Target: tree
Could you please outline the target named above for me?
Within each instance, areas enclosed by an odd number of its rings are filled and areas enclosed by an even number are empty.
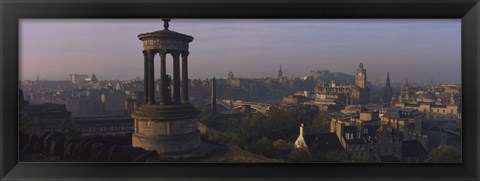
[[[244,139],[243,139],[239,133],[231,131],[228,131],[223,133],[224,141],[225,142],[228,144],[233,144],[242,147],[244,147],[245,143]]]
[[[219,134],[208,134],[207,136],[207,140],[212,141],[210,142],[223,143],[225,139],[224,139],[223,135]]]
[[[256,142],[252,143],[249,148],[253,153],[258,154],[269,157],[274,157],[276,154],[275,149],[273,145],[273,141],[267,138],[268,137],[264,137],[262,138]]]
[[[275,149],[280,150],[291,149],[291,147],[286,141],[282,139],[280,139],[276,140],[274,143],[273,141],[273,147],[274,145]]]
[[[272,106],[267,113],[267,122],[266,127],[269,128],[270,132],[296,127],[299,120],[299,118],[304,117],[305,113],[305,112],[296,107],[278,107]]]
[[[19,120],[20,131],[29,134],[35,134],[37,130],[37,126],[32,122],[32,120],[27,117],[23,116],[21,116]]]
[[[240,129],[242,134],[246,136],[265,135],[268,130],[266,126],[266,121],[267,123],[266,116],[265,116],[261,114],[256,114],[251,118],[243,119],[240,124]]]
[[[292,128],[297,127],[300,118],[305,117],[305,111],[300,109],[296,107],[288,107],[272,106],[266,114],[267,115],[259,114],[255,114],[252,118],[242,119],[240,127],[241,133],[246,136],[254,136],[263,135]]]
[[[294,148],[288,155],[288,160],[294,162],[308,162],[312,160],[312,157],[310,153],[307,148]]]
[[[240,147],[244,147],[245,146],[245,142],[243,138],[239,133],[231,131],[228,131],[221,134],[212,133],[207,135],[207,139],[212,142],[220,143],[225,144],[231,144],[236,145]]]
[[[63,133],[64,134],[69,137],[75,137],[80,136],[81,133],[76,126],[74,121],[72,120],[70,120],[67,124],[66,126],[64,121],[59,124],[59,132]]]
[[[327,112],[321,112],[320,115],[319,113],[315,119],[313,119],[311,129],[313,130],[311,131],[329,132],[330,130],[330,120]]]
[[[442,163],[449,162],[461,162],[461,151],[458,149],[452,146],[443,144],[444,145],[440,145],[436,148],[431,151],[427,156],[426,162],[444,162]]]
[[[284,140],[283,139],[279,139],[274,142],[273,141],[273,145],[276,151],[278,156],[284,158],[286,157],[291,150],[292,149],[292,145],[288,143]]]
[[[203,109],[200,114],[199,117],[200,122],[204,123],[206,126],[214,128],[218,128],[221,124],[221,116],[218,114],[209,109]]]

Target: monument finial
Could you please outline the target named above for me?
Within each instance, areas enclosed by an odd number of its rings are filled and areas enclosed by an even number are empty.
[[[162,19],[162,20],[164,23],[164,29],[167,30],[168,30],[169,26],[169,23],[170,19]]]

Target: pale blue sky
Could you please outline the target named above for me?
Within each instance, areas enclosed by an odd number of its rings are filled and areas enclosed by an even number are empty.
[[[274,20],[254,19],[250,20],[232,19],[171,19],[170,30],[190,35],[196,38],[190,43],[189,72],[190,78],[225,77],[230,69],[238,77],[276,77],[280,63],[285,75],[305,76],[315,69],[335,71],[353,74],[361,60],[368,72],[368,80],[374,82],[384,81],[388,69],[393,82],[402,82],[407,78],[412,81],[428,81],[433,75],[435,82],[460,82],[461,64],[461,21],[457,19],[431,20],[377,20],[373,19],[365,20],[308,20],[302,19]],[[158,19],[48,19],[21,19],[20,24],[20,80],[35,80],[37,72],[41,79],[54,80],[65,80],[69,73],[90,74],[94,71],[100,80],[109,79],[125,80],[143,76],[143,67],[142,42],[136,38],[138,34],[163,29],[163,22]],[[158,64],[155,69],[158,78]],[[172,69],[170,64],[167,70]]]

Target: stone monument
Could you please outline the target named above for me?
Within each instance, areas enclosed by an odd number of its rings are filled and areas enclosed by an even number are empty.
[[[132,146],[139,147],[149,150],[153,150],[162,155],[187,153],[195,150],[201,145],[200,135],[197,126],[199,112],[193,105],[189,103],[188,94],[188,67],[189,43],[193,41],[194,37],[169,30],[169,23],[170,19],[163,19],[165,29],[148,33],[139,34],[138,37],[143,43],[144,67],[144,85],[145,101],[132,114],[134,121],[134,131],[132,135]],[[160,58],[160,95],[157,99],[155,96],[154,58],[158,54]],[[173,70],[172,81],[166,73],[166,60],[168,54],[172,56],[173,66]],[[180,74],[180,56],[181,58],[181,72]]]

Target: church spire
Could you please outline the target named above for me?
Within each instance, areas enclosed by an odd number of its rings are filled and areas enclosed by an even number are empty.
[[[390,81],[389,72],[387,71],[386,85],[386,87],[390,87]]]
[[[295,148],[307,148],[308,150],[308,147],[304,139],[304,125],[305,124],[301,123],[299,133],[299,135],[296,141],[295,142]]]
[[[230,72],[228,74],[228,79],[234,79],[234,75],[231,70],[230,68]]]
[[[392,98],[393,96],[394,98],[393,93],[391,86],[390,81],[389,71],[387,71],[387,76],[384,89],[383,96],[383,101],[384,103],[388,103],[392,101],[393,100]]]
[[[283,77],[283,73],[282,68],[280,63],[278,74],[279,79],[281,77]]]

